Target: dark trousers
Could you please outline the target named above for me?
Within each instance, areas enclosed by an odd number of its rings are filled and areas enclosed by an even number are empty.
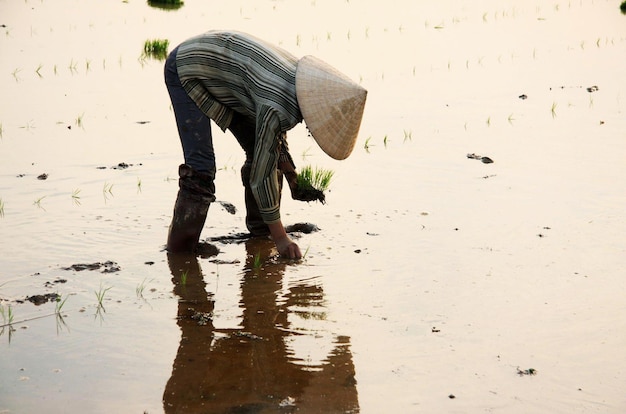
[[[174,48],[166,60],[164,71],[165,81],[170,97],[183,150],[185,163],[197,171],[207,173],[214,177],[216,170],[215,156],[213,146],[210,120],[198,107],[185,91],[180,81],[176,65],[176,56],[178,48]]]

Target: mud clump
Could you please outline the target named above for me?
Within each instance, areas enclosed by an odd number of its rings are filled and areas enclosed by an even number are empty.
[[[110,261],[103,262],[105,263],[97,262],[89,264],[74,264],[68,267],[61,268],[64,270],[68,270],[81,271],[88,270],[93,271],[102,269],[100,273],[112,273],[120,271],[121,268],[116,262]]]
[[[517,374],[520,376],[532,376],[537,375],[537,370],[533,368],[525,369],[523,369],[523,370],[518,367],[517,368]]]
[[[204,242],[199,242],[195,250],[195,254],[200,257],[203,258],[207,258],[217,256],[220,252],[220,251],[217,247],[212,244]]]
[[[310,202],[313,201],[318,201],[325,205],[325,194],[320,190],[313,187],[313,186],[300,183],[296,187],[291,190],[292,197],[294,200]]]
[[[310,223],[294,223],[294,224],[286,226],[285,229],[287,233],[293,233],[297,232],[301,233],[308,234],[319,231],[319,227],[314,224]]]
[[[473,153],[469,154],[467,154],[467,158],[470,159],[474,159],[479,160],[484,163],[487,164],[493,163],[494,162],[490,157],[478,155]]]
[[[140,163],[136,164],[130,164],[125,162],[121,162],[116,165],[110,167],[100,166],[95,168],[102,170],[109,168],[109,169],[122,170],[132,167],[136,165],[138,166],[142,166],[144,164]]]
[[[49,294],[38,295],[34,295],[26,297],[26,300],[32,303],[37,306],[39,306],[48,302],[55,302],[60,300],[60,295],[56,293],[47,293]]]
[[[231,203],[224,201],[218,201],[221,206],[229,213],[233,215],[236,214],[237,210],[235,206]]]

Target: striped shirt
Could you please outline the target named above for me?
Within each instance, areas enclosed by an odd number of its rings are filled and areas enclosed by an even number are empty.
[[[235,32],[210,31],[185,41],[179,46],[176,61],[179,78],[185,90],[198,107],[224,131],[229,127],[234,111],[256,120],[256,135],[250,184],[264,222],[270,224],[280,220],[279,202],[280,193],[277,175],[280,142],[285,139],[285,132],[303,120],[296,97],[295,76],[298,59],[286,51],[247,34]]]

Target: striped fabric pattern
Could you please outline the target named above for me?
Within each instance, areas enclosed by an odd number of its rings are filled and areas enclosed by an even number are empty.
[[[210,31],[189,39],[179,45],[176,62],[179,78],[185,90],[202,111],[224,131],[229,127],[234,111],[256,120],[256,138],[250,183],[264,221],[269,224],[280,220],[279,201],[279,187],[276,169],[279,156],[279,144],[284,138],[284,133],[303,120],[296,97],[295,76],[298,59],[286,51],[247,34],[236,32]]]

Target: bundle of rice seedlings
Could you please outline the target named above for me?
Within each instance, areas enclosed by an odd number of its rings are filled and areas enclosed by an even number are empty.
[[[294,199],[304,201],[320,201],[323,205],[325,202],[325,197],[324,192],[328,189],[331,180],[334,174],[334,171],[321,168],[314,168],[310,165],[302,168],[297,177],[297,185],[295,189],[292,189],[292,195]]]
[[[147,2],[149,6],[165,10],[176,10],[182,7],[185,3],[181,0],[148,0]]]
[[[143,57],[149,57],[154,58],[160,60],[165,60],[167,57],[169,42],[169,40],[165,39],[154,39],[152,40],[145,40],[144,45]]]

